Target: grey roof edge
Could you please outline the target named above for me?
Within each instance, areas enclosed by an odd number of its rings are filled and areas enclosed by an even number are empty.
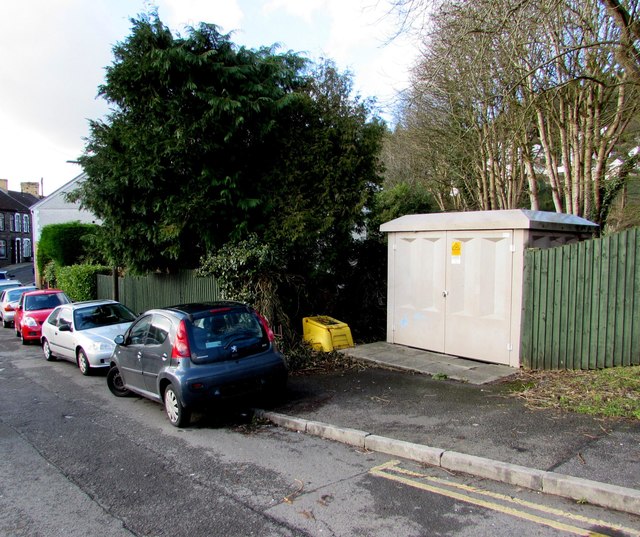
[[[544,211],[535,211],[523,209],[508,210],[453,212],[406,215],[382,224],[379,229],[383,232],[397,232],[453,230],[510,229],[535,229],[565,231],[576,231],[593,232],[600,226],[584,218],[569,214]]]

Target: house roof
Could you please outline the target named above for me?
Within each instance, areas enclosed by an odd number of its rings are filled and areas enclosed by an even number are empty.
[[[0,190],[0,210],[11,211],[24,211],[29,209],[29,207],[38,201],[37,197],[31,194],[13,191],[8,191]]]
[[[47,196],[31,204],[30,207],[32,209],[39,209],[41,206],[46,205],[57,198],[61,197],[74,190],[75,186],[79,183],[87,178],[87,174],[83,172],[74,178],[63,185],[53,192]]]

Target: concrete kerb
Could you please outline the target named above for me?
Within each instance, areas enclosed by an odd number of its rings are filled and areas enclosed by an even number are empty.
[[[308,421],[306,429],[306,433],[321,437],[326,439],[333,440],[360,448],[365,449],[365,438],[369,435],[366,432],[354,429],[336,427],[325,423],[313,421]]]
[[[632,489],[498,461],[494,460],[375,435],[361,430],[337,427],[326,423],[297,418],[278,413],[256,409],[254,413],[256,417],[265,419],[278,426],[336,441],[364,449],[399,457],[449,470],[468,474],[533,490],[624,512],[640,516],[640,490]]]

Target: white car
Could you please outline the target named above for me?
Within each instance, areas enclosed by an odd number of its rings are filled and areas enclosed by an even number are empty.
[[[60,305],[52,311],[42,326],[41,342],[45,358],[49,361],[59,358],[76,363],[83,375],[89,375],[95,369],[109,367],[111,355],[115,347],[114,337],[123,334],[135,319],[136,315],[125,306],[118,302],[110,300],[97,300]]]
[[[36,286],[20,286],[19,281],[18,284],[10,287],[0,288],[0,320],[2,320],[3,327],[7,328],[11,326],[13,323],[15,315],[15,310],[22,294],[28,291],[36,290]]]

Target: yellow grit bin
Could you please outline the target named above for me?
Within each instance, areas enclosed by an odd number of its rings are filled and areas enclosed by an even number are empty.
[[[303,317],[303,339],[310,344],[316,350],[321,350],[325,352],[346,348],[354,346],[350,329],[347,324],[328,316]]]

